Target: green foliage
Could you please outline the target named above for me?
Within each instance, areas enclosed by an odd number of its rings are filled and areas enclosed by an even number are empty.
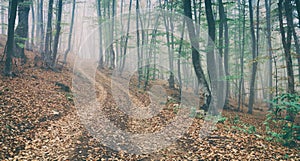
[[[226,117],[220,116],[218,119],[218,123],[220,123],[224,124],[224,122],[228,119]]]
[[[286,93],[279,95],[272,100],[273,107],[269,112],[264,123],[266,127],[267,136],[266,140],[273,140],[282,144],[286,146],[293,147],[297,145],[298,144],[296,143],[300,141],[300,126],[296,124],[295,123],[295,119],[298,114],[299,116],[300,108],[300,96],[296,94],[293,94]]]
[[[173,113],[176,114],[178,113],[181,107],[180,105],[176,106],[173,106]]]
[[[235,125],[231,127],[233,128],[231,129],[235,129],[242,132],[249,134],[254,134],[256,137],[261,138],[261,136],[260,135],[256,133],[256,127],[250,124],[246,123],[245,123],[242,121],[241,121],[239,116],[237,115],[235,115],[235,117],[230,119],[230,122]]]
[[[69,101],[73,102],[73,98],[74,96],[70,93],[66,93],[66,95],[65,95],[68,101]]]
[[[240,126],[232,126],[232,128],[238,130],[238,131],[242,131],[242,132],[250,134],[254,134],[258,137],[260,137],[257,133],[256,135],[256,130],[255,126],[240,122],[240,124],[239,124]]]
[[[197,114],[196,108],[195,107],[191,107],[191,111],[189,116],[193,118],[195,118]]]
[[[232,119],[229,121],[233,124],[238,124],[240,121],[240,119],[238,115],[237,115]]]
[[[196,107],[192,107],[191,106],[190,113],[189,117],[193,118],[202,119],[204,116],[204,111],[202,110],[197,110],[197,108]]]

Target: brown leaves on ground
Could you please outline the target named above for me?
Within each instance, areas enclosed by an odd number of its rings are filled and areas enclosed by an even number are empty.
[[[218,159],[235,160],[299,160],[299,150],[286,148],[278,144],[268,142],[252,134],[244,133],[233,128],[230,119],[234,118],[237,113],[230,111],[223,111],[223,115],[228,118],[223,124],[219,123],[209,136],[204,138],[199,138],[199,132],[204,121],[200,119],[194,119],[193,123],[183,137],[178,140],[167,148],[159,150],[153,153],[140,155],[130,154],[123,151],[116,151],[105,146],[96,139],[91,136],[81,123],[74,104],[70,98],[71,94],[62,90],[55,84],[58,82],[71,87],[72,72],[66,68],[61,72],[54,72],[50,70],[45,70],[27,65],[19,70],[18,77],[10,78],[0,76],[0,159],[39,160],[99,160],[103,159],[112,160],[214,160]],[[167,108],[157,116],[146,121],[137,120],[127,116],[115,107],[113,99],[109,93],[109,74],[103,74],[97,77],[97,82],[101,82],[97,92],[99,97],[106,102],[104,109],[107,115],[120,129],[129,131],[133,133],[153,132],[158,130],[174,117],[175,113]],[[259,117],[242,113],[238,113],[240,120],[254,125],[263,136],[263,129],[262,125],[263,117]],[[131,91],[132,97],[141,96],[142,94]],[[141,99],[141,103],[148,103],[147,99]],[[3,63],[1,63],[1,69],[3,69]],[[104,97],[103,92],[108,94]]]

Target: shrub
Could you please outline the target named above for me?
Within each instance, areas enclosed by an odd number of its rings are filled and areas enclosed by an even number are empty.
[[[273,105],[272,109],[269,112],[264,123],[266,126],[267,138],[265,139],[270,140],[274,140],[286,146],[292,147],[297,146],[300,140],[300,126],[295,123],[295,120],[300,111],[300,96],[296,94],[290,94],[287,93],[276,96],[271,102]]]

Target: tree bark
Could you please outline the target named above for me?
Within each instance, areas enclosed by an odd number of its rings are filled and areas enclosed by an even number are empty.
[[[240,77],[241,77],[239,81],[239,92],[238,107],[238,111],[240,111],[241,104],[243,107],[244,101],[244,67],[244,58],[245,40],[245,26],[246,22],[245,15],[245,0],[243,0],[243,5],[242,5],[240,0],[239,1],[239,17],[242,18],[243,18],[242,31],[241,33],[240,28],[239,26],[239,42],[242,42],[239,45],[239,51],[241,52],[240,61],[241,66],[240,69],[240,73],[241,73]],[[243,10],[242,8],[241,10],[241,6],[243,6]],[[242,13],[242,17],[241,14],[241,12]],[[242,12],[240,11],[242,10]],[[240,27],[240,24],[239,25]]]
[[[19,0],[18,9],[18,25],[15,31],[15,52],[14,56],[20,58],[22,58],[22,64],[25,64],[27,59],[25,53],[24,54],[25,43],[28,38],[28,20],[30,8],[30,4],[29,0]]]
[[[221,48],[218,53],[222,55],[223,51],[223,26],[224,28],[224,38],[225,42],[224,53],[224,63],[226,79],[225,99],[225,101],[224,107],[225,107],[226,109],[229,101],[230,86],[228,78],[230,76],[229,69],[229,36],[228,29],[227,16],[225,12],[224,7],[222,0],[219,0],[220,23],[220,27],[219,36],[220,36],[219,43],[220,41],[219,45]],[[221,31],[222,29],[222,33]]]
[[[257,57],[257,48],[255,32],[254,26],[253,9],[252,1],[250,0],[249,0],[249,4],[250,22],[251,37],[252,43],[252,59],[253,63],[252,66],[252,70],[250,82],[250,91],[249,98],[248,109],[248,113],[251,114],[253,113],[254,98],[255,92],[255,84],[257,68],[257,64],[258,64],[256,59]],[[259,0],[258,0],[258,4],[259,4]]]
[[[17,0],[10,2],[10,9],[8,25],[7,41],[6,46],[7,50],[6,57],[5,66],[4,75],[8,76],[12,76],[11,66],[12,62],[12,57],[14,53],[14,30],[16,15],[17,10],[18,2]]]
[[[121,74],[125,65],[126,59],[126,58],[128,43],[129,36],[130,22],[131,16],[132,4],[132,0],[130,0],[129,9],[129,15],[127,23],[127,28],[125,42],[123,54],[123,61],[122,59],[123,63],[122,61]]]
[[[60,38],[61,25],[62,9],[62,0],[59,0],[57,6],[58,6],[56,26],[56,31],[54,39],[53,50],[53,55],[51,59],[52,59],[51,65],[54,69],[55,68],[57,56],[58,48],[59,36]]]
[[[141,64],[142,58],[141,59],[140,46],[140,40],[139,25],[138,19],[139,17],[139,11],[138,13],[139,7],[139,0],[136,0],[136,31],[137,29],[136,33],[137,39],[136,41],[137,47],[138,61],[137,59],[138,63],[138,88],[142,87],[141,86],[142,72],[141,66],[142,68]]]
[[[47,30],[45,44],[44,50],[45,54],[45,56],[43,62],[44,60],[45,65],[49,67],[51,62],[51,53],[52,55],[51,51],[52,35],[52,21],[53,5],[53,0],[49,0],[48,7],[48,13]]]
[[[99,31],[99,60],[98,65],[99,63],[98,67],[100,68],[103,68],[103,51],[102,44],[103,46],[102,33],[102,27],[101,25],[102,21],[101,23],[102,19],[101,6],[101,0],[96,0],[97,6],[97,10],[98,22],[99,26],[98,31],[99,29],[98,33]]]
[[[111,29],[112,27],[111,34],[111,42],[110,46],[111,62],[111,68],[114,69],[115,67],[115,60],[116,54],[114,50],[114,47],[113,42],[114,38],[115,22],[115,18],[114,18],[116,10],[115,9],[115,5],[116,1],[115,3],[116,0],[112,0],[112,24]]]
[[[286,0],[284,4],[285,9],[286,13],[287,23],[287,36],[286,38],[285,30],[283,24],[283,16],[282,12],[283,10],[282,6],[283,0],[279,0],[278,7],[279,16],[280,30],[282,42],[284,50],[285,58],[287,67],[288,85],[288,90],[287,88],[288,93],[295,93],[294,86],[294,80],[293,67],[291,53],[291,48],[292,30],[292,17],[289,17],[291,10],[292,12],[291,2],[290,0]]]
[[[265,0],[266,15],[267,27],[267,39],[268,49],[269,63],[268,61],[269,68],[268,85],[269,90],[268,93],[269,96],[268,97],[269,100],[272,100],[273,96],[272,91],[273,83],[273,79],[272,72],[273,74],[272,59],[272,49],[271,32],[271,0]],[[272,107],[272,103],[271,103],[268,104],[270,110]]]
[[[63,61],[64,65],[66,62],[67,56],[70,51],[71,47],[72,36],[73,32],[74,21],[75,15],[76,4],[76,0],[73,0],[72,7],[72,11],[71,22],[69,31],[68,40],[68,45],[66,50],[64,54],[64,58]],[[102,47],[102,44],[99,45]],[[101,0],[97,0],[99,1]]]
[[[192,47],[192,61],[194,69],[195,72],[199,83],[203,84],[206,96],[206,101],[205,105],[200,108],[204,109],[206,111],[207,111],[211,101],[211,92],[207,81],[204,74],[202,67],[201,68],[199,53],[197,49],[199,49],[199,44],[197,40],[195,32],[195,28],[192,19],[191,4],[191,0],[183,0],[184,10],[184,15],[190,19],[186,19],[186,22],[188,29],[189,36]]]
[[[300,29],[300,1],[299,0],[295,0],[297,13],[298,13],[298,20],[299,26],[298,26]]]
[[[39,13],[39,17],[38,22],[40,31],[39,36],[40,34],[40,41],[39,39],[40,47],[40,52],[42,56],[43,60],[45,58],[44,45],[44,22],[43,18],[44,20],[43,15],[43,0],[38,0],[40,1],[39,4],[39,9],[38,7]]]
[[[5,34],[5,25],[4,14],[5,8],[4,7],[4,3],[2,3],[1,6],[0,11],[1,9],[1,33],[4,34]],[[4,2],[4,0],[1,0],[1,2]]]
[[[35,23],[36,19],[35,21],[35,12],[33,2],[35,1],[32,1],[30,5],[31,9],[31,12],[32,16],[31,14],[32,18],[31,16],[32,20],[31,32],[31,36],[29,48],[31,50],[33,50],[35,37],[34,38],[35,26],[36,21]]]
[[[220,70],[222,71],[223,67],[222,66],[222,65],[217,66],[216,63],[219,59],[216,59],[215,57],[214,48],[216,33],[215,23],[213,10],[212,9],[212,1],[210,0],[205,0],[205,8],[206,16],[208,27],[208,36],[207,53],[207,65],[209,78],[211,85],[211,95],[217,98],[217,95],[222,94],[223,96],[223,90],[220,89],[224,87],[220,87],[222,86],[217,82],[220,82],[218,75],[219,71]],[[215,109],[212,109],[212,113],[216,113]],[[219,105],[215,104],[213,106],[214,108],[218,106]],[[217,102],[221,100],[216,100],[212,102]],[[222,68],[217,70],[218,66]],[[217,89],[220,90],[222,91],[217,91]],[[223,62],[219,62],[220,64]]]
[[[296,25],[294,28],[293,22],[290,22],[288,23],[293,25],[292,28],[293,36],[295,44],[296,51],[297,55],[298,67],[298,80],[300,83],[300,46],[298,37],[296,32],[295,29]],[[299,24],[299,29],[300,27],[300,1],[298,0],[295,1],[296,3],[298,16],[299,20],[298,18]],[[292,14],[292,12],[291,12],[287,13],[291,16],[294,16],[290,14]]]

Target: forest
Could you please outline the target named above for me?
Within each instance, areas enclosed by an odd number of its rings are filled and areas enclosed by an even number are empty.
[[[0,156],[0,160],[300,160],[300,0],[102,0],[0,0]]]

